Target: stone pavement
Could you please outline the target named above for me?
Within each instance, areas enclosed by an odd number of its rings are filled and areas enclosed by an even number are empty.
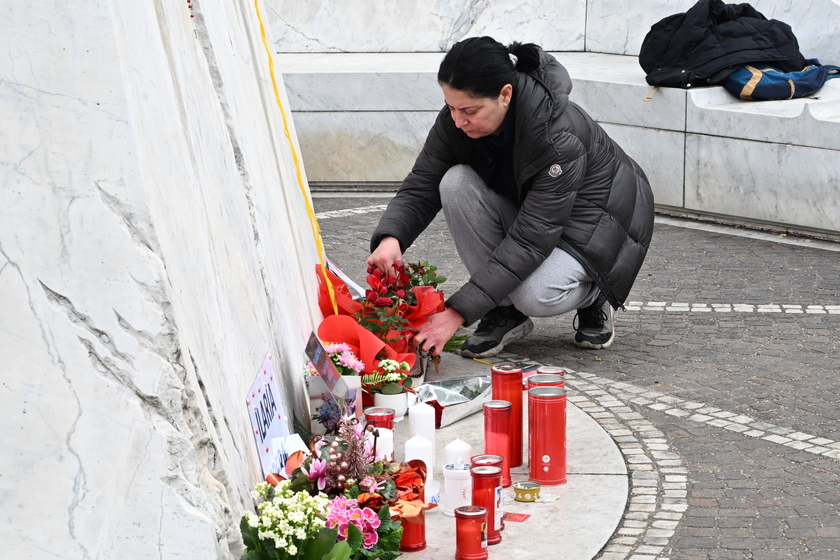
[[[618,443],[632,472],[631,498],[622,524],[599,556],[605,560],[840,559],[840,408],[837,403],[840,386],[840,253],[840,246],[658,217],[650,253],[630,296],[626,311],[617,313],[617,339],[610,349],[598,351],[581,350],[573,346],[572,316],[536,319],[534,333],[506,349],[521,358],[569,368],[573,400],[606,428]],[[387,199],[355,194],[314,199],[328,256],[357,282],[363,283],[369,237]],[[429,260],[448,278],[443,291],[456,289],[467,277],[440,217],[407,253],[406,260]]]

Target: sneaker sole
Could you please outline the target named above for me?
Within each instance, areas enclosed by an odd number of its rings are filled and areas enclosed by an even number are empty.
[[[578,347],[586,349],[602,349],[610,347],[614,340],[615,336],[615,322],[614,324],[615,314],[611,307],[610,310],[610,322],[612,325],[612,330],[610,338],[606,342],[598,344],[585,341],[580,341],[574,340],[574,344]]]
[[[468,351],[462,350],[460,355],[471,358],[482,358],[495,356],[502,352],[505,344],[521,339],[528,335],[533,330],[534,325],[531,319],[527,319],[525,322],[505,334],[498,345],[480,353],[475,353]]]
[[[587,341],[580,341],[575,340],[574,344],[578,347],[586,349],[602,349],[610,347],[615,337],[615,332],[613,331],[612,335],[606,342],[599,344],[594,344]]]

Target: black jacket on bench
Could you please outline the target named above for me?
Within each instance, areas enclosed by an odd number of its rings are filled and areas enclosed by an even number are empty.
[[[766,63],[788,72],[801,71],[806,63],[799,49],[798,42],[789,25],[777,20],[768,20],[749,4],[726,4],[721,0],[700,0],[688,12],[672,15],[653,25],[643,42],[639,56],[640,65],[647,74],[646,79],[649,85],[686,88],[715,84],[739,68],[749,63]]]

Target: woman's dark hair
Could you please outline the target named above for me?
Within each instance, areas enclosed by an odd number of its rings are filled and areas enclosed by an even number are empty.
[[[503,85],[515,83],[515,72],[529,72],[539,67],[539,47],[533,43],[523,44],[516,42],[507,47],[490,37],[485,36],[466,39],[455,44],[446,55],[439,68],[438,77],[439,84],[456,90],[468,92],[475,96],[496,99],[499,95]],[[515,66],[510,56],[511,54],[518,58]]]

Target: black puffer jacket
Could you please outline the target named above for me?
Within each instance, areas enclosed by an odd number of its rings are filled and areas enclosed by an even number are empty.
[[[675,14],[654,24],[642,43],[639,58],[640,65],[647,75],[646,80],[650,85],[685,88],[696,87],[718,83],[740,67],[752,63],[765,63],[787,72],[802,71],[806,62],[799,50],[798,42],[789,25],[777,20],[767,20],[765,16],[748,4],[726,4],[721,0],[700,0],[685,13]]]
[[[562,248],[579,260],[615,307],[623,305],[645,257],[651,239],[653,224],[653,196],[643,171],[584,111],[568,99],[573,84],[565,68],[549,54],[542,52],[539,69],[527,74],[518,72],[513,88],[516,102],[515,125],[514,168],[521,206],[517,219],[486,265],[472,276],[468,283],[447,299],[447,305],[460,313],[468,325],[479,319],[500,302],[537,268],[556,247]],[[375,250],[383,237],[392,236],[399,239],[403,252],[429,224],[441,208],[438,186],[444,173],[455,164],[469,164],[473,157],[473,141],[455,126],[448,109],[444,108],[440,113],[412,170],[387,208],[372,236],[371,250]]]

